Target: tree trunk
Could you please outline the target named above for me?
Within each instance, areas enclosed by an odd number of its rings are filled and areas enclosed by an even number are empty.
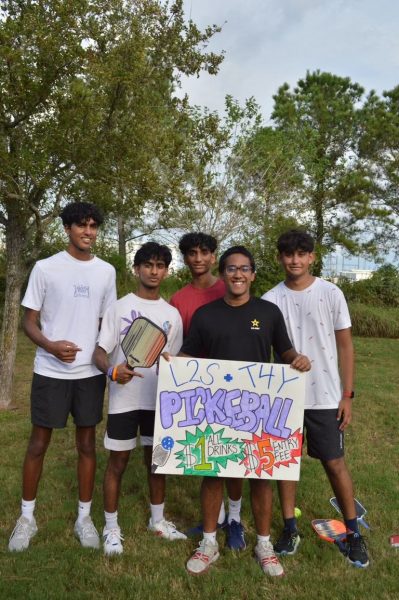
[[[17,337],[19,321],[19,313],[21,290],[27,271],[23,258],[24,242],[23,232],[18,221],[18,216],[10,216],[6,231],[6,281],[5,298],[3,310],[3,319],[0,336],[0,410],[8,409],[12,401],[13,372],[17,346]]]
[[[125,222],[123,217],[119,215],[117,218],[118,232],[118,248],[119,254],[122,258],[124,267],[126,269],[127,254],[126,249],[126,241]]]
[[[323,244],[324,232],[324,207],[325,201],[322,183],[320,184],[314,199],[313,202],[315,212],[316,228],[315,236],[316,246],[316,258],[312,270],[313,275],[320,277],[323,269],[323,258],[321,253],[321,249]]]

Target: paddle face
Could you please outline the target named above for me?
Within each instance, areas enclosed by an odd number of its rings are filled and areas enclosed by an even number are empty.
[[[158,466],[164,466],[169,458],[174,445],[174,441],[171,437],[167,436],[162,439],[161,445],[159,444],[153,448],[152,459],[152,473],[156,472]]]
[[[125,336],[121,344],[122,349],[126,357],[127,365],[131,368],[142,367],[149,368],[155,363],[167,342],[167,338],[164,331],[150,320],[144,317],[138,317],[133,322]]]
[[[334,543],[338,541],[341,542],[345,541],[346,537],[346,527],[344,523],[338,520],[328,519],[316,519],[311,522],[313,528],[319,536],[323,540]]]
[[[354,499],[355,506],[356,512],[356,516],[360,524],[362,524],[366,529],[370,529],[370,527],[366,522],[363,517],[367,514],[367,511],[363,505],[356,499]],[[330,499],[330,501],[331,505],[341,514],[343,513],[342,512],[336,497],[334,497]]]

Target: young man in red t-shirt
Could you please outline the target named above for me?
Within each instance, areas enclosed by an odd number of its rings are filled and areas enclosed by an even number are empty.
[[[213,236],[200,232],[192,232],[184,235],[179,242],[179,248],[183,256],[184,262],[189,269],[192,276],[192,281],[174,294],[169,302],[178,310],[183,320],[183,336],[187,336],[193,315],[197,309],[210,302],[222,298],[225,294],[225,285],[222,279],[212,274],[212,268],[216,261],[217,240]],[[218,518],[218,527],[227,527],[227,544],[231,549],[240,550],[246,547],[243,527],[240,516],[241,507],[242,483],[241,479],[226,479],[226,486],[229,498],[229,510],[227,520],[223,501]],[[189,530],[188,535],[202,534],[202,524]]]

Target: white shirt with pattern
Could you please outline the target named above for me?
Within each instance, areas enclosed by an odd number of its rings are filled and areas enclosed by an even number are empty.
[[[338,366],[338,361],[335,331],[350,328],[351,322],[347,304],[342,291],[335,285],[316,277],[312,284],[304,290],[298,291],[290,290],[283,281],[263,295],[262,299],[275,303],[283,313],[288,332],[294,347],[298,352],[307,356],[312,364],[312,368],[307,377],[307,386],[305,404],[305,409],[332,409],[337,408],[342,396],[342,389]]]

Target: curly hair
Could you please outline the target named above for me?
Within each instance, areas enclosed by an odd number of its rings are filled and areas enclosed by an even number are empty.
[[[196,248],[206,249],[213,253],[216,251],[217,246],[217,242],[216,238],[210,235],[200,232],[191,232],[184,235],[179,241],[179,249],[184,257],[191,249]]]
[[[172,254],[168,247],[164,245],[160,245],[159,243],[150,241],[142,245],[139,249],[135,254],[134,259],[134,266],[139,266],[139,265],[152,259],[161,260],[165,263],[166,267],[169,267],[172,259]]]
[[[280,236],[277,241],[277,247],[280,254],[285,253],[291,253],[297,250],[301,250],[307,252],[314,252],[314,241],[312,237],[306,231],[298,229],[291,229],[281,235]]]
[[[99,226],[104,222],[104,218],[100,210],[95,204],[86,202],[74,202],[66,205],[60,214],[61,219],[64,226],[70,226],[73,224],[80,224],[85,223],[91,219]]]

